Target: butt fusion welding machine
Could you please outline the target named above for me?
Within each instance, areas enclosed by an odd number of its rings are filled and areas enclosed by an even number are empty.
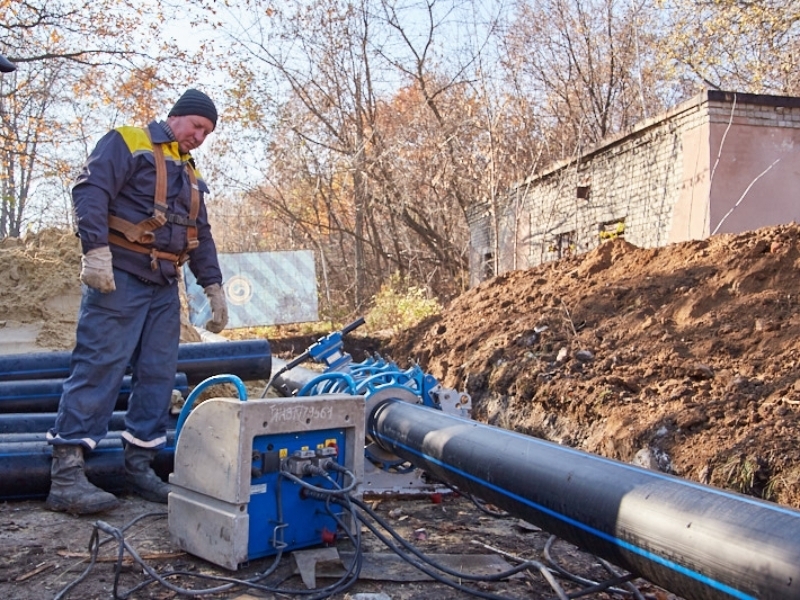
[[[187,398],[176,427],[174,469],[169,479],[172,486],[168,505],[169,527],[172,537],[183,550],[233,571],[250,560],[333,542],[342,526],[354,526],[346,510],[330,499],[344,494],[430,492],[439,484],[427,480],[425,474],[366,439],[365,422],[372,409],[383,400],[393,398],[468,417],[472,406],[468,395],[443,388],[436,379],[416,366],[401,371],[395,363],[376,357],[355,365],[342,348],[342,336],[365,322],[361,318],[340,331],[325,336],[280,369],[269,381],[263,395],[283,374],[309,359],[327,365],[323,372],[309,370],[298,384],[275,386],[287,397],[248,400],[245,386],[233,375],[214,376],[198,385]],[[236,384],[240,398],[214,398],[193,406],[198,393],[210,385],[225,382]]]

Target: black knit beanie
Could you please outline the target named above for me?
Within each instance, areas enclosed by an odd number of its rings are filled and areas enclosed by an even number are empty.
[[[194,115],[208,118],[216,128],[218,114],[215,106],[211,98],[199,90],[193,89],[188,89],[177,101],[168,114],[168,116],[177,116]]]

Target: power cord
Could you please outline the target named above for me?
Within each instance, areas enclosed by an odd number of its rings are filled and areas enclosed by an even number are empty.
[[[54,600],[63,600],[71,590],[82,582],[92,570],[96,564],[100,547],[113,540],[114,538],[110,537],[101,541],[99,538],[98,527],[94,527],[90,539],[88,548],[90,559],[90,563],[80,576],[71,582],[55,595]],[[134,519],[124,526],[120,531],[122,533],[137,523],[147,518],[162,518],[168,515],[166,512],[161,511],[143,514]]]
[[[470,575],[437,563],[406,540],[365,502],[349,494],[356,486],[356,475],[331,459],[319,465],[309,465],[308,474],[320,477],[332,487],[325,487],[312,484],[282,468],[276,484],[277,522],[272,542],[277,551],[270,566],[264,571],[246,579],[173,570],[159,573],[147,564],[125,538],[125,532],[145,518],[164,518],[167,512],[145,513],[118,529],[101,520],[95,522],[89,544],[90,562],[84,572],[60,591],[53,600],[64,600],[88,575],[97,563],[100,547],[115,540],[118,545],[114,574],[113,599],[126,600],[136,592],[154,583],[158,583],[176,594],[196,598],[244,587],[277,594],[301,596],[308,600],[321,600],[348,590],[358,581],[364,560],[360,525],[364,526],[382,543],[401,558],[436,581],[472,596],[493,600],[514,600],[509,597],[482,591],[458,582],[496,582],[524,572],[529,578],[534,571],[542,575],[554,591],[558,600],[569,600],[602,591],[633,597],[637,600],[647,599],[630,581],[636,577],[629,574],[619,575],[609,563],[599,562],[613,578],[602,583],[571,574],[554,562],[551,551],[555,535],[546,542],[544,553],[552,568],[537,561],[513,557],[520,564],[503,572],[487,576]],[[281,485],[284,479],[302,487],[302,497],[323,501],[325,509],[354,548],[353,558],[342,576],[332,584],[311,590],[285,588],[280,585],[285,577],[271,584],[261,583],[276,572],[283,557],[286,544],[281,537],[284,527]],[[122,593],[119,585],[126,551],[148,578]],[[202,589],[186,589],[168,580],[176,577],[193,578],[220,584]],[[560,576],[583,587],[576,592],[566,593],[553,575]],[[343,486],[328,474],[327,470],[336,471],[347,484]],[[483,510],[481,503],[469,496],[475,505]],[[502,517],[502,513],[490,512],[493,516]],[[614,587],[624,583],[627,589]],[[101,539],[101,532],[109,536]]]
[[[349,498],[354,504],[389,533],[391,537],[398,541],[403,550],[389,538],[384,535],[374,524],[360,516],[361,523],[369,529],[380,541],[401,558],[438,582],[474,596],[491,600],[511,600],[507,597],[480,591],[461,584],[442,575],[435,571],[440,571],[462,580],[481,582],[488,582],[502,580],[521,572],[527,571],[532,567],[541,571],[560,591],[560,587],[544,565],[533,561],[529,561],[511,569],[491,576],[478,576],[466,574],[437,563],[425,555],[407,541],[382,518],[363,502],[355,498]],[[561,589],[560,600],[568,600],[568,596]]]
[[[167,512],[149,513],[140,516],[120,528],[115,527],[102,520],[95,521],[89,544],[90,563],[81,575],[67,585],[55,596],[54,600],[64,600],[72,590],[85,580],[96,564],[100,548],[111,541],[116,541],[118,545],[112,597],[116,600],[125,600],[138,591],[153,583],[158,583],[176,594],[191,597],[200,597],[231,590],[236,587],[244,587],[272,593],[306,596],[310,600],[322,600],[350,588],[358,579],[363,563],[361,543],[361,533],[355,508],[346,495],[355,485],[356,479],[354,474],[343,467],[325,465],[350,480],[345,488],[326,473],[317,473],[331,484],[332,488],[324,488],[310,484],[286,472],[281,472],[276,485],[277,519],[273,544],[278,550],[269,569],[251,578],[245,579],[172,570],[160,574],[147,564],[125,538],[125,532],[138,522],[149,517],[164,518]],[[327,513],[337,522],[337,528],[343,531],[355,549],[354,558],[341,578],[330,585],[312,590],[291,589],[261,583],[276,571],[283,556],[283,550],[286,546],[281,536],[284,527],[281,485],[284,478],[301,485],[308,496],[323,499]],[[126,551],[146,574],[148,578],[127,591],[120,591],[120,579],[123,569],[123,561]],[[216,582],[222,585],[201,589],[188,589],[177,585],[168,580],[179,576]],[[341,510],[335,511],[331,503],[334,498],[338,499],[336,506],[343,505],[350,517],[351,526],[346,523],[340,514]],[[108,535],[101,540],[101,532]]]

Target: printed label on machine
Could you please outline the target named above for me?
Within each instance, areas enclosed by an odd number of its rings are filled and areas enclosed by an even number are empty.
[[[250,490],[250,495],[262,494],[267,492],[267,484],[265,483],[259,484],[251,485]]]

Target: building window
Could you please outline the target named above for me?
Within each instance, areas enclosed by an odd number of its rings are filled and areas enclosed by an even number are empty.
[[[620,238],[624,237],[626,228],[625,223],[625,217],[622,218],[599,224],[599,238],[601,242],[612,239]]]
[[[482,281],[492,278],[495,274],[494,256],[492,252],[484,252],[481,257],[481,261],[480,276]]]
[[[556,234],[553,243],[548,250],[552,253],[555,253],[556,258],[562,258],[574,255],[577,247],[576,232],[574,231],[569,231]]]

